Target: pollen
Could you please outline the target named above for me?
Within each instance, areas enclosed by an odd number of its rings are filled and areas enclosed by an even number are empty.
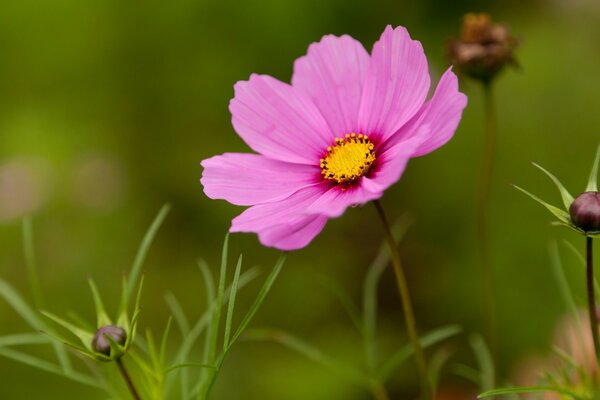
[[[335,145],[328,147],[325,156],[320,161],[320,166],[322,170],[322,176],[326,179],[335,181],[341,184],[346,184],[354,182],[367,173],[375,160],[374,144],[369,139],[366,135],[353,133],[351,134],[346,134],[344,138],[335,138]]]

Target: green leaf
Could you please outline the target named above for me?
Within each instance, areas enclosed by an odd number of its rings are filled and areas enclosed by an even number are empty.
[[[59,366],[42,359],[12,349],[0,347],[0,356],[2,356],[32,367],[61,376],[65,377],[82,384],[97,388],[103,389],[102,385],[98,383],[95,379],[87,375],[73,371],[66,371]]]
[[[570,209],[569,208],[574,200],[573,196],[571,195],[558,178],[541,166],[536,163],[531,163],[536,167],[546,174],[556,185],[561,195],[564,204],[566,209]]]
[[[74,335],[79,338],[85,348],[89,351],[93,352],[91,345],[94,336],[95,335],[78,327],[72,324],[57,316],[46,311],[40,311],[43,315],[52,320],[63,327],[69,331]]]
[[[173,371],[184,368],[201,368],[210,369],[214,370],[216,368],[214,366],[205,364],[197,363],[183,363],[179,364],[176,364],[171,366],[167,368],[162,373],[167,374]]]
[[[338,300],[350,318],[356,328],[360,333],[363,330],[361,318],[359,314],[358,310],[356,306],[350,297],[347,291],[337,282],[333,280],[323,276],[319,278],[318,282],[332,293]]]
[[[596,192],[598,191],[598,170],[600,166],[600,146],[599,144],[596,154],[593,166],[589,177],[588,182],[586,189],[587,192],[591,191]]]
[[[484,390],[491,390],[495,385],[495,370],[493,360],[490,352],[484,340],[480,335],[475,334],[470,337],[469,342],[474,352],[480,369],[481,377],[481,388]]]
[[[34,311],[14,288],[4,280],[0,279],[0,294],[11,307],[35,330],[40,330],[44,328],[44,324],[40,320],[37,312]]]
[[[178,349],[174,360],[178,363],[184,362],[187,358],[198,338],[210,323],[212,314],[212,307],[209,302],[209,307],[197,320],[194,325],[190,330],[188,335],[185,336]],[[238,287],[238,291],[252,281],[258,277],[259,273],[257,268],[251,268],[240,275]],[[230,286],[225,292],[225,301],[229,301],[232,291]],[[169,391],[173,383],[172,379],[168,379],[166,383],[166,391]],[[182,373],[182,380],[185,380],[185,369]],[[184,385],[185,390],[187,390],[187,385]],[[207,334],[208,340],[211,336]],[[206,350],[203,354],[207,355]],[[203,364],[207,364],[205,361]]]
[[[525,194],[545,207],[562,222],[566,224],[570,224],[570,219],[569,214],[565,211],[549,204],[542,200],[538,197],[525,190],[518,186],[512,185],[517,189]]]
[[[461,364],[455,364],[452,368],[453,373],[458,376],[462,377],[476,385],[481,386],[481,372],[472,367],[467,365]]]
[[[181,305],[177,299],[172,292],[167,292],[165,296],[165,300],[177,324],[180,331],[182,337],[186,337],[189,333],[190,327],[189,322],[185,314]]]
[[[214,303],[211,327],[211,338],[208,350],[209,357],[208,358],[208,363],[213,364],[216,358],[216,355],[219,333],[220,320],[224,301],[224,296],[227,268],[228,247],[229,235],[226,235],[223,247],[219,277],[219,281],[217,291],[217,295]]]
[[[223,350],[227,349],[229,345],[229,341],[230,337],[233,315],[235,304],[237,290],[241,268],[242,262],[242,255],[240,255],[238,259],[233,281],[231,287],[231,294],[228,306],[226,320],[224,336],[223,345]]]
[[[411,356],[414,352],[413,344],[408,344],[399,350],[390,357],[382,367],[377,375],[377,380],[380,382],[385,383],[389,378],[394,370]],[[463,330],[459,325],[448,325],[434,330],[420,338],[420,343],[424,349],[442,341],[459,333]]]
[[[362,315],[363,325],[362,329],[363,335],[363,344],[365,351],[367,366],[373,372],[376,368],[376,345],[375,341],[377,310],[377,288],[382,275],[389,263],[390,259],[387,243],[384,241],[381,245],[375,258],[369,267],[363,286],[363,294]],[[392,227],[392,234],[397,244],[399,242],[412,222],[411,218],[403,216]]]
[[[361,372],[350,367],[321,352],[321,351],[305,341],[285,331],[272,329],[252,329],[245,333],[244,338],[251,340],[272,341],[280,344],[294,351],[319,364],[333,373],[366,388],[371,388],[371,379]]]
[[[32,221],[30,217],[25,217],[22,225],[23,243],[23,249],[25,260],[25,262],[28,274],[30,287],[33,295],[35,305],[39,308],[43,307],[44,303],[37,267],[35,256]]]
[[[563,388],[558,387],[536,386],[532,386],[530,387],[522,387],[504,388],[487,391],[478,395],[478,399],[502,395],[511,394],[541,393],[557,393],[566,395],[570,396],[575,400],[584,400],[579,395],[571,390]]]
[[[0,336],[0,347],[3,347],[19,345],[42,344],[49,343],[49,337],[45,336],[40,333],[22,333],[20,334],[15,334]]]
[[[159,364],[160,366],[164,365],[164,362],[166,354],[167,342],[168,338],[171,328],[173,317],[169,317],[168,321],[161,340],[161,344],[159,352]]]
[[[141,272],[141,269],[149,249],[159,228],[160,228],[170,209],[170,205],[166,204],[161,208],[148,230],[145,234],[135,258],[127,282],[126,291],[127,299],[130,299],[133,293],[136,283]]]
[[[285,261],[285,255],[282,255],[276,263],[273,269],[265,281],[254,302],[237,329],[228,347],[228,350],[237,340],[242,333],[246,328],[264,301],[280,271]]]
[[[97,318],[97,328],[99,328],[108,325],[112,325],[112,322],[107,314],[97,287],[94,281],[90,278],[88,281],[92,294],[96,312]]]
[[[437,390],[439,386],[439,383],[442,370],[453,353],[453,352],[445,348],[442,348],[435,352],[429,361],[429,365],[428,367],[429,371],[430,381],[434,390]]]

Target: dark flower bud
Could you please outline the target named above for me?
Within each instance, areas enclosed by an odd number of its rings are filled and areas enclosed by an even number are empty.
[[[488,82],[507,64],[516,64],[513,53],[518,45],[517,39],[510,35],[507,27],[501,24],[493,23],[489,15],[485,14],[468,14],[463,17],[460,39],[451,39],[447,46],[447,53],[451,63],[455,65],[460,71],[475,79]]]
[[[109,356],[111,348],[110,343],[106,336],[110,336],[115,342],[121,345],[124,345],[126,341],[127,335],[124,329],[116,326],[111,325],[107,325],[98,329],[92,341],[92,347],[94,351],[104,354]]]
[[[587,233],[593,233],[600,232],[600,192],[585,192],[577,197],[570,206],[569,211],[572,222],[575,226]]]

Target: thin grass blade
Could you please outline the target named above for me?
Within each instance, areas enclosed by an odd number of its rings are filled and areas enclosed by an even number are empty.
[[[538,197],[527,191],[519,186],[513,185],[516,189],[522,192],[545,207],[546,208],[563,223],[568,224],[570,219],[569,214],[565,211],[549,204],[544,201]]]
[[[240,324],[228,346],[227,351],[234,344],[246,328],[264,301],[272,286],[275,280],[279,274],[285,261],[285,255],[282,255],[276,263],[274,267],[264,283],[259,293],[251,307]]]
[[[392,372],[415,352],[412,344],[410,344],[405,346],[392,355],[382,367],[377,375],[378,381],[385,383],[390,377]],[[463,330],[459,325],[449,325],[437,329],[421,337],[420,340],[421,344],[424,349],[436,344],[458,334]]]
[[[555,184],[560,192],[562,199],[566,209],[570,207],[574,199],[572,195],[568,191],[556,176],[551,173],[541,166],[536,163],[531,163],[536,167],[546,174]]]
[[[176,322],[182,337],[186,337],[189,333],[190,329],[190,325],[181,305],[177,299],[172,292],[168,292],[165,296],[165,300]]]
[[[586,186],[586,191],[590,191],[597,192],[598,190],[598,170],[600,166],[600,146],[599,144],[596,154],[592,169],[589,177],[587,187]]]
[[[474,352],[480,369],[481,379],[481,386],[482,390],[487,391],[493,389],[495,385],[495,369],[492,357],[488,347],[483,338],[479,335],[475,334],[470,337],[469,343]]]
[[[227,349],[229,345],[230,336],[234,310],[236,297],[243,258],[241,254],[238,259],[235,272],[233,281],[231,287],[231,294],[229,302],[227,311],[225,328],[223,344],[223,350]]]
[[[571,390],[564,388],[556,387],[534,386],[529,387],[522,387],[504,388],[487,391],[478,395],[478,399],[503,395],[512,394],[542,393],[556,393],[565,395],[569,396],[574,400],[584,400],[579,395]]]
[[[43,293],[41,288],[37,266],[35,255],[32,220],[29,216],[23,219],[22,227],[23,243],[23,250],[29,281],[30,287],[33,297],[35,306],[41,309],[44,305]]]
[[[170,209],[170,205],[165,204],[160,210],[145,234],[134,260],[127,282],[126,291],[127,299],[130,299],[134,292],[136,283],[141,273],[141,269],[149,249],[159,229],[166,217]]]

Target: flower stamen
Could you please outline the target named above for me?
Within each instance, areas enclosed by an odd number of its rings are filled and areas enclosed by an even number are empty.
[[[374,145],[366,135],[353,133],[351,134],[346,134],[344,138],[335,138],[335,145],[328,147],[325,156],[320,161],[320,166],[322,170],[322,176],[326,179],[335,181],[341,184],[351,183],[357,180],[368,172],[375,159]]]

